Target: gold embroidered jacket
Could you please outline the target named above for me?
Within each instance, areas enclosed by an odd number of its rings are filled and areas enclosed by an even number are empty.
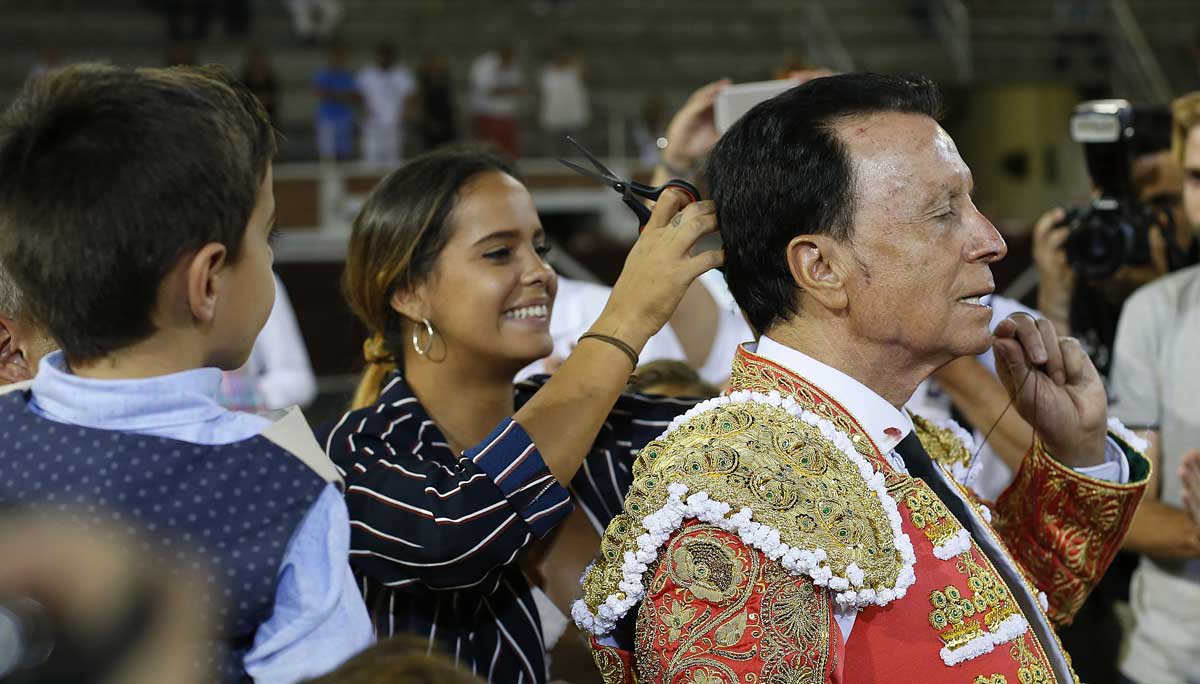
[[[1130,461],[1133,483],[1124,485],[1090,479],[1058,464],[1038,446],[1031,450],[1014,482],[989,511],[945,473],[966,449],[951,431],[917,419],[918,437],[943,468],[937,471],[964,500],[970,519],[960,524],[924,481],[894,470],[852,415],[813,384],[743,348],[735,360],[731,393],[690,410],[639,454],[624,511],[608,526],[597,561],[584,577],[584,597],[573,610],[576,621],[593,635],[594,654],[606,682],[774,683],[879,681],[994,684],[1075,681],[1074,673],[1053,631],[1053,623],[1069,620],[1112,559],[1145,486],[1149,465],[1125,440],[1113,434]],[[834,625],[839,615],[856,614],[848,642]]]

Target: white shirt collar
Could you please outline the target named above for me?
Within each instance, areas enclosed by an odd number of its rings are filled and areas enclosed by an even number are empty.
[[[914,429],[911,419],[907,413],[897,409],[876,393],[852,377],[805,354],[775,341],[764,335],[757,344],[756,354],[784,367],[817,386],[848,411],[860,423],[876,446],[886,455]]]

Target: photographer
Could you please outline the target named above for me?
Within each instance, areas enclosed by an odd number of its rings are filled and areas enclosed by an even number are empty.
[[[1112,100],[1083,103],[1076,111],[1074,122],[1087,115],[1119,117],[1120,139],[1109,141],[1088,140],[1089,130],[1073,130],[1073,138],[1083,143],[1096,196],[1088,206],[1069,209],[1055,207],[1038,219],[1033,236],[1033,258],[1039,274],[1037,309],[1057,327],[1080,339],[1104,377],[1108,377],[1117,320],[1125,299],[1139,287],[1195,261],[1195,245],[1179,210],[1180,177],[1168,151],[1170,136],[1168,113],[1153,109],[1134,112],[1127,104],[1113,112]]]
[[[1111,381],[1113,413],[1135,429],[1141,429],[1151,445],[1147,452],[1156,470],[1131,526],[1125,547],[1143,554],[1130,590],[1135,625],[1120,667],[1124,676],[1137,684],[1177,684],[1200,681],[1200,526],[1184,507],[1184,487],[1179,474],[1182,463],[1195,462],[1200,444],[1200,413],[1197,409],[1196,385],[1200,378],[1200,359],[1195,342],[1200,334],[1200,267],[1193,266],[1158,280],[1134,294],[1123,309],[1117,331]],[[1200,228],[1200,93],[1193,93],[1174,101],[1173,154],[1184,170],[1183,199],[1186,220],[1193,230]]]

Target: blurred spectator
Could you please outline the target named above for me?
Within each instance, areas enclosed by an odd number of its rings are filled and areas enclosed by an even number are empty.
[[[216,0],[162,0],[168,35],[171,40],[177,42],[187,40],[199,42],[207,38],[214,8],[217,4]],[[222,19],[226,33],[235,38],[244,36],[249,32],[252,16],[251,0],[221,0]]]
[[[267,112],[274,127],[279,130],[280,124],[279,116],[280,98],[280,92],[279,83],[274,68],[264,52],[256,47],[251,47],[247,50],[241,73],[241,80],[255,95],[263,105]]]
[[[657,143],[661,137],[663,141],[667,123],[667,105],[665,99],[659,94],[655,93],[647,96],[643,102],[640,115],[634,122],[632,133],[639,161],[644,165],[653,166],[659,162],[660,149]]]
[[[293,406],[307,407],[317,396],[317,385],[305,344],[287,293],[280,279],[275,276],[276,296],[270,315],[256,341],[249,359],[240,370],[224,372],[218,398],[221,404],[230,409],[254,412],[283,409]]]
[[[58,347],[46,331],[31,319],[24,304],[24,299],[4,267],[0,264],[0,385],[31,380],[36,373],[41,357]]]
[[[540,78],[540,102],[539,121],[542,129],[550,135],[552,153],[567,147],[564,139],[568,134],[577,137],[590,121],[589,99],[584,77],[584,67],[579,56],[562,45],[554,49],[550,60],[543,69]]]
[[[394,46],[388,42],[378,45],[376,52],[376,62],[363,68],[357,75],[357,85],[362,97],[365,113],[362,125],[362,158],[368,162],[394,165],[400,161],[403,148],[403,137],[406,105],[412,98],[416,85],[412,74],[406,66],[396,62]]]
[[[520,154],[519,133],[517,117],[520,104],[520,96],[525,93],[524,78],[512,46],[505,46],[498,51],[485,53],[475,60],[470,68],[471,104],[475,136],[494,144],[515,159]]]
[[[712,398],[720,393],[719,389],[704,381],[695,370],[682,361],[664,359],[650,362],[639,366],[634,373],[628,390],[639,394],[675,397]]]
[[[444,56],[431,49],[425,52],[417,73],[417,89],[415,126],[424,150],[428,151],[456,140],[458,135],[452,83],[447,62]]]
[[[195,53],[191,44],[187,42],[177,42],[169,45],[164,56],[164,66],[170,67],[175,66],[192,66],[196,65]]]
[[[1112,413],[1151,442],[1147,454],[1155,468],[1151,482],[1131,524],[1125,546],[1144,554],[1134,576],[1129,599],[1136,623],[1121,659],[1121,673],[1135,684],[1182,684],[1200,681],[1200,523],[1185,509],[1184,484],[1178,473],[1182,465],[1200,457],[1200,423],[1196,387],[1200,379],[1200,357],[1196,352],[1200,329],[1200,266],[1192,266],[1162,278],[1136,291],[1122,310],[1114,347],[1115,355],[1111,377]],[[1184,169],[1183,203],[1190,228],[1200,231],[1200,93],[1193,93],[1174,101],[1173,153]]]
[[[819,68],[812,63],[800,51],[791,51],[785,55],[782,61],[776,69],[772,72],[771,77],[774,80],[780,80],[790,78],[795,72],[804,72]]]
[[[342,0],[288,0],[288,7],[292,14],[294,30],[298,38],[307,43],[320,42],[327,42],[333,37],[343,13]]]
[[[41,50],[39,54],[38,60],[31,69],[27,78],[37,78],[52,70],[61,66],[61,54],[58,48],[54,47],[46,47]]]
[[[199,565],[188,569],[182,549],[177,560],[133,537],[134,529],[101,521],[120,517],[110,513],[92,515],[79,511],[50,514],[6,511],[0,522],[0,612],[0,680],[20,684],[31,682],[71,682],[75,684],[205,684],[214,681],[215,644],[211,640],[215,622],[213,603],[204,599],[205,583],[198,576]],[[25,629],[45,621],[45,631]]]
[[[327,64],[320,68],[314,76],[314,84],[319,97],[319,102],[316,117],[316,129],[318,153],[321,159],[334,159],[343,160],[351,157],[353,149],[353,133],[355,121],[355,106],[360,100],[355,76],[346,66],[346,53],[344,47],[335,43],[329,48]]]

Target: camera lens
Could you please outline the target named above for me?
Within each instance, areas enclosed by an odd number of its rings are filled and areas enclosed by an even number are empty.
[[[1105,278],[1116,272],[1129,258],[1132,228],[1114,212],[1091,210],[1084,215],[1071,227],[1066,246],[1068,261],[1077,272],[1090,279],[1097,280]]]

